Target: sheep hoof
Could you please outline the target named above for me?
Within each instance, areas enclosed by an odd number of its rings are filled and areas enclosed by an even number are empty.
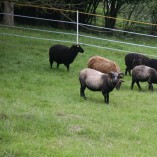
[[[87,97],[83,95],[82,95],[80,96],[83,97],[86,101]]]

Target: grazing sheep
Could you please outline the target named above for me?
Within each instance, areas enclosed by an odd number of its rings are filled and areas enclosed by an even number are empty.
[[[124,77],[123,76],[123,74],[121,73],[110,72],[109,74],[105,74],[93,69],[87,68],[80,71],[79,76],[80,86],[80,96],[84,97],[86,99],[85,93],[84,92],[86,88],[86,86],[89,90],[94,91],[102,91],[102,95],[103,93],[105,103],[109,104],[109,94],[115,87],[120,78]]]
[[[89,59],[87,65],[88,63],[88,68],[94,69],[103,73],[107,73],[107,74],[111,72],[118,72],[118,73],[120,72],[120,68],[118,64],[115,62],[100,56],[94,56]],[[120,78],[116,86],[116,89],[120,89],[120,87],[123,81],[124,82],[123,80],[122,80]]]
[[[135,81],[137,85],[140,90],[141,90],[141,86],[140,86],[139,82],[145,82],[147,81],[149,85],[149,90],[153,90],[153,86],[152,83],[156,83],[157,85],[157,74],[156,70],[150,67],[143,65],[138,65],[140,66],[135,66],[137,67],[133,68],[132,73],[132,80],[131,89],[133,89],[133,88]]]
[[[149,59],[149,58],[141,54],[131,53],[130,53],[126,55],[125,58],[125,63],[126,67],[125,74],[126,76],[128,71],[129,73],[130,77],[131,75],[131,71],[135,66],[142,65],[146,65],[146,63]]]
[[[57,45],[52,46],[49,50],[49,58],[50,66],[52,69],[52,65],[54,61],[57,63],[57,69],[59,66],[59,64],[63,64],[67,67],[67,71],[69,71],[69,66],[74,60],[78,54],[78,52],[83,53],[84,51],[81,47],[80,45],[73,45],[70,47],[69,47],[62,45],[57,44]]]
[[[157,69],[157,59],[150,59],[146,62],[146,66],[148,66],[155,69],[156,71]]]

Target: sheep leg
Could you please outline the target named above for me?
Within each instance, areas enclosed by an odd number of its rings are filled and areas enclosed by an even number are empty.
[[[106,99],[105,97],[106,101],[105,99],[107,105],[108,103],[109,105],[109,94],[107,94],[105,95]]]
[[[130,76],[131,76],[131,69],[128,68],[128,66],[125,70],[125,74],[126,76],[128,71]]]
[[[54,60],[50,60],[50,67],[52,70],[53,61]]]
[[[153,86],[151,82],[147,82],[149,83],[149,90],[153,91]]]
[[[84,98],[85,100],[86,98],[85,93],[84,92],[86,88],[86,87],[81,85],[80,92],[80,96]]]
[[[136,81],[132,80],[131,89],[132,90],[135,82]]]
[[[136,83],[139,89],[141,90],[141,85],[140,87],[139,81],[136,81]]]
[[[104,97],[104,102],[107,104],[109,104],[109,93],[106,93],[102,92],[102,93]]]
[[[63,64],[67,67],[67,71],[69,71],[69,64]]]
[[[131,76],[131,69],[127,70],[129,71],[129,75]]]
[[[127,75],[128,68],[126,68],[125,71],[125,75]]]

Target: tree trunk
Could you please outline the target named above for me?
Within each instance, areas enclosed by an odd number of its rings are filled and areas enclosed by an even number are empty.
[[[153,24],[157,24],[157,16],[155,15],[157,15],[155,11],[156,10],[152,10],[151,15],[151,20]],[[157,29],[156,25],[152,25],[151,27],[150,34],[153,35],[157,35]]]
[[[104,9],[104,15],[106,16],[105,19],[105,26],[106,28],[110,28],[114,29],[116,24],[116,19],[114,18],[117,18],[118,13],[122,5],[122,3],[118,1],[114,0],[105,0],[104,3],[104,8],[106,8],[106,13]],[[108,18],[111,17],[113,18]]]
[[[14,3],[12,2],[5,1],[4,4],[4,13],[5,13],[3,17],[3,23],[6,25],[14,25]]]

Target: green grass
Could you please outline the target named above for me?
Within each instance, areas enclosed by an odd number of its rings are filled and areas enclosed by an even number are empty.
[[[83,46],[86,53],[78,55],[76,59],[71,65],[69,73],[66,71],[66,67],[61,64],[59,69],[56,69],[56,64],[53,65],[53,69],[50,69],[48,59],[48,50],[51,45],[55,44],[55,42],[7,36],[0,36],[0,157],[81,157],[102,157],[106,156],[125,157],[142,156],[140,157],[156,156],[157,152],[157,103],[157,86],[154,84],[154,92],[149,92],[147,83],[140,83],[143,89],[140,93],[136,85],[132,91],[130,90],[131,76],[124,77],[125,82],[122,86],[120,91],[113,90],[110,94],[110,105],[104,104],[103,95],[99,92],[92,92],[86,89],[87,101],[79,97],[79,86],[78,75],[79,71],[87,66],[87,62],[90,56],[95,55],[99,55],[114,60],[120,65],[122,72],[125,70],[124,59],[125,53],[108,51],[101,49]],[[0,32],[17,33],[19,34],[36,36],[46,38],[74,40],[69,37],[39,32],[25,31],[0,27]],[[80,39],[87,43],[107,45],[116,48],[120,47],[125,50],[132,50],[149,54],[156,55],[155,50],[144,49],[136,47],[132,47],[108,43],[86,39]],[[130,40],[127,42],[143,43],[145,42],[150,45],[155,46],[156,40],[135,38],[134,40]],[[116,39],[114,36],[109,38]]]

